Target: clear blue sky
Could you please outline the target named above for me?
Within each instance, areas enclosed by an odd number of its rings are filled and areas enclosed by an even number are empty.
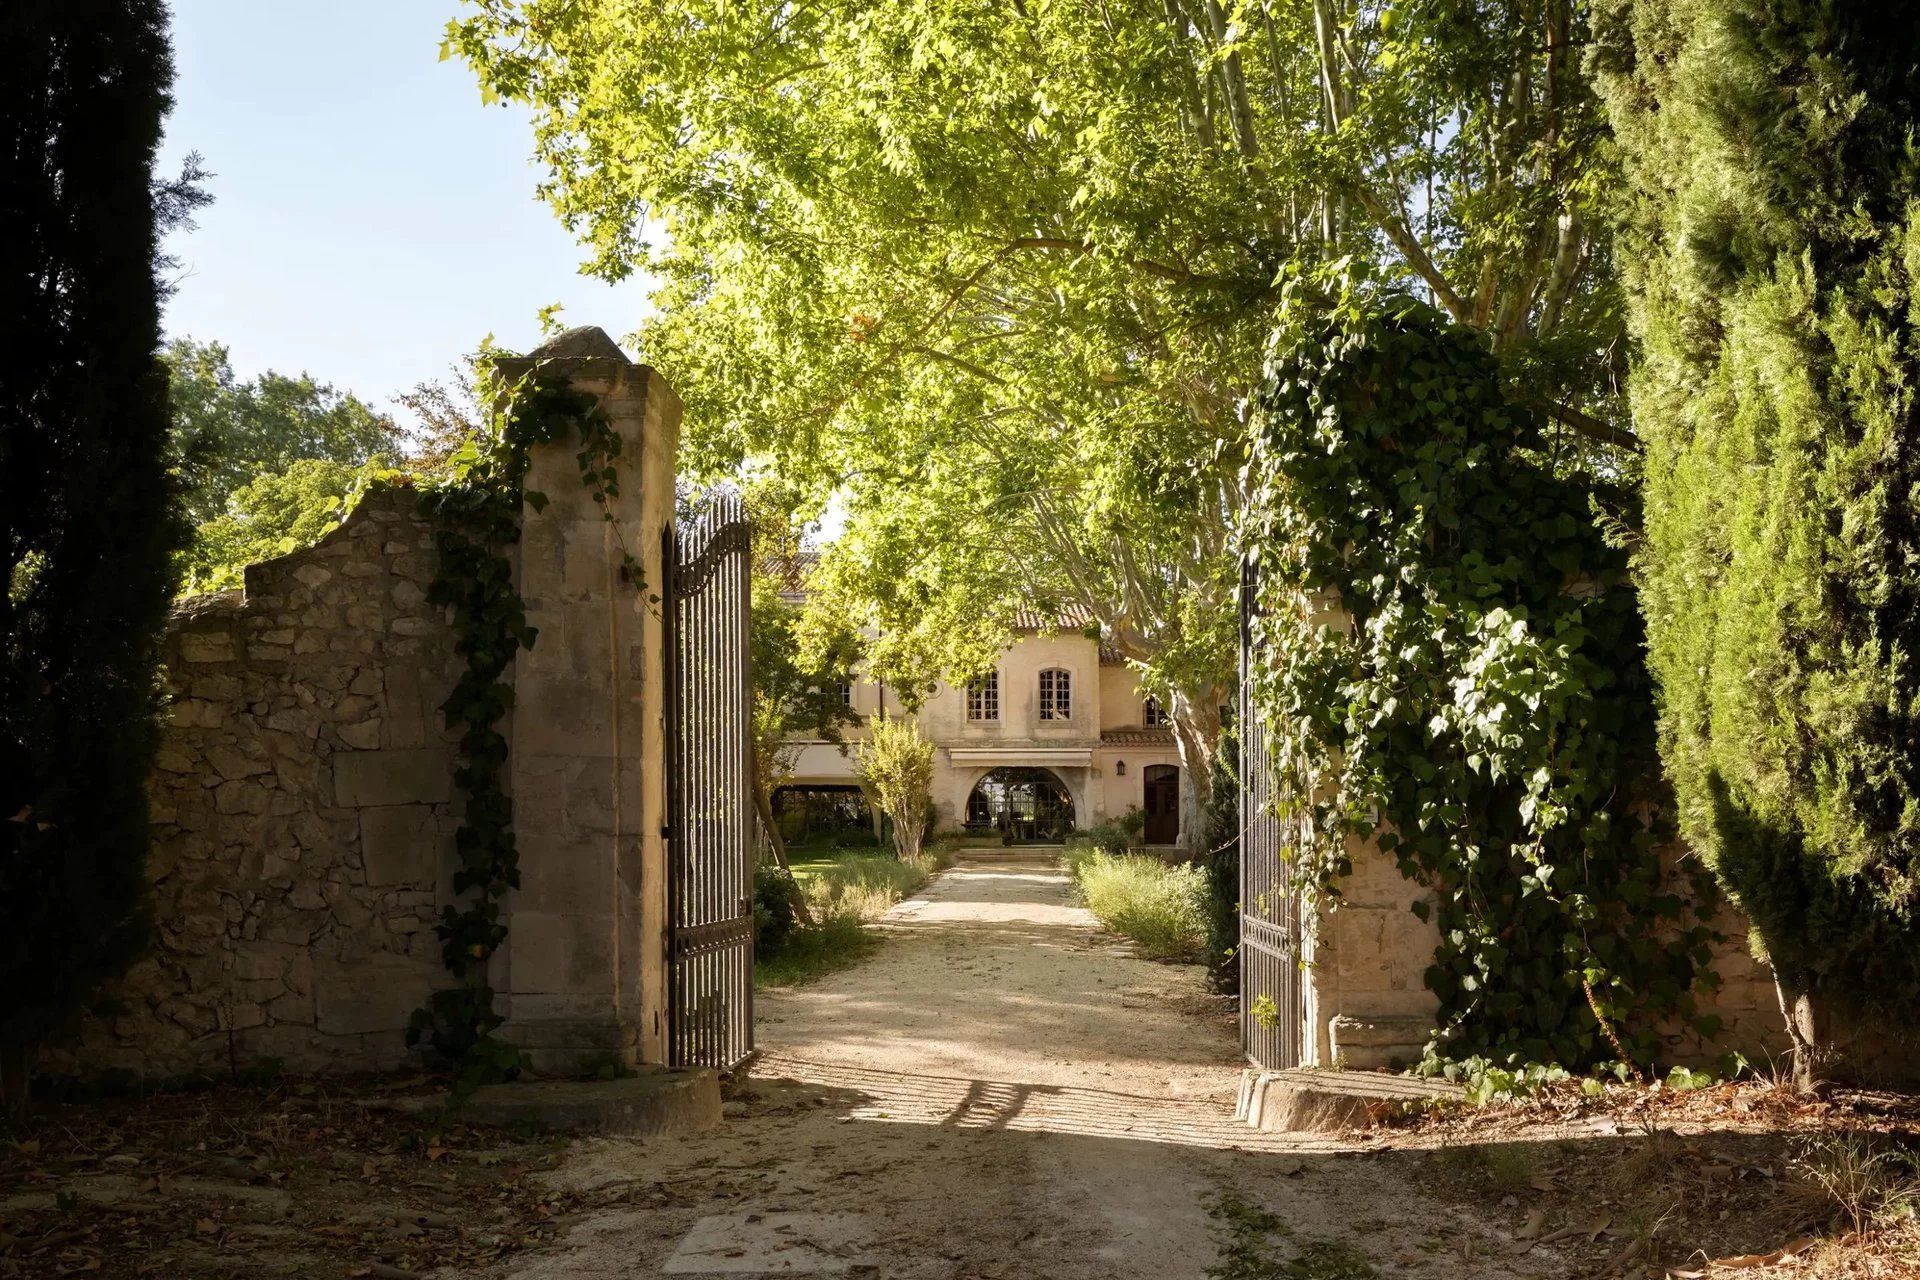
[[[490,331],[505,346],[524,349],[538,342],[537,309],[562,301],[567,324],[599,324],[622,342],[644,315],[646,284],[633,279],[613,288],[577,274],[582,255],[552,213],[536,199],[530,126],[519,109],[482,106],[474,76],[462,63],[437,61],[438,42],[457,0],[336,0],[314,5],[274,0],[173,0],[177,108],[168,122],[163,167],[174,172],[187,151],[203,153],[215,203],[169,245],[187,273],[166,313],[167,334],[227,343],[239,373],[304,371],[377,404],[423,380],[437,378]]]

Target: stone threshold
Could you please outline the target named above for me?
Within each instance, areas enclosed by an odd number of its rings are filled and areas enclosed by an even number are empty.
[[[1377,1072],[1311,1068],[1297,1068],[1279,1071],[1244,1070],[1236,1110],[1236,1119],[1263,1131],[1334,1132],[1361,1129],[1440,1103],[1465,1101],[1466,1090],[1453,1082]]]

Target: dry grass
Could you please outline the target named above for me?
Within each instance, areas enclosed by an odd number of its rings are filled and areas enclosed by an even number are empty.
[[[1142,953],[1154,959],[1196,962],[1205,956],[1204,881],[1197,867],[1173,866],[1147,855],[1116,855],[1074,847],[1064,859],[1088,907],[1105,927],[1133,941]]]
[[[1836,1090],[1811,1098],[1761,1081],[1694,1091],[1614,1088],[1597,1100],[1568,1089],[1510,1105],[1436,1110],[1385,1136],[1413,1175],[1439,1195],[1509,1220],[1517,1254],[1549,1249],[1582,1275],[1719,1280],[1750,1274],[1783,1274],[1806,1280],[1887,1280],[1920,1277],[1920,1097]]]

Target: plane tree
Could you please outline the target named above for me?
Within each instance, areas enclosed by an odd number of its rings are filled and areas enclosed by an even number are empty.
[[[645,270],[662,282],[639,344],[686,397],[688,460],[711,473],[765,464],[846,519],[817,576],[815,600],[883,633],[869,666],[902,685],[977,671],[1004,640],[1015,609],[1074,606],[1168,703],[1197,805],[1203,804],[1233,658],[1233,524],[1240,507],[1247,395],[1258,383],[1268,321],[1282,294],[1412,288],[1488,338],[1513,386],[1561,423],[1557,448],[1588,453],[1629,443],[1614,390],[1620,318],[1593,202],[1606,181],[1602,120],[1581,69],[1585,9],[1571,0],[1120,0],[980,6],[948,0],[669,0],[641,7],[600,0],[480,0],[448,32],[447,51],[472,65],[485,92],[532,108],[543,195],[590,249],[590,269],[610,279]]]

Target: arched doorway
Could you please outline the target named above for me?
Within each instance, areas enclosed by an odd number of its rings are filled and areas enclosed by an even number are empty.
[[[1143,808],[1145,815],[1143,839],[1148,845],[1170,845],[1177,842],[1179,834],[1179,770],[1175,765],[1155,764],[1143,769]]]
[[[1062,842],[1075,827],[1075,809],[1070,791],[1056,775],[1044,768],[999,767],[987,773],[974,787],[967,801],[966,828],[972,834],[997,834],[1011,842]]]

